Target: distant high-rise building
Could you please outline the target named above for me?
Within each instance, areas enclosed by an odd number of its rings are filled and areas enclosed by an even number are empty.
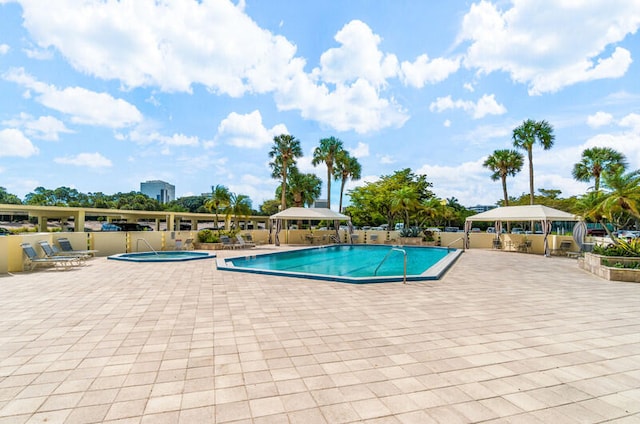
[[[466,208],[473,211],[474,211],[478,213],[486,212],[487,211],[495,208],[497,206],[493,205],[475,205],[477,206],[473,206]]]
[[[140,192],[148,196],[153,199],[155,199],[162,204],[175,200],[175,186],[166,182],[158,180],[150,180],[152,181],[140,182]]]

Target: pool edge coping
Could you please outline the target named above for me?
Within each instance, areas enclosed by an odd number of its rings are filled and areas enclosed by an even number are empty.
[[[299,278],[355,284],[369,284],[395,282],[404,282],[403,276],[358,277],[345,277],[322,274],[308,274],[291,271],[268,270],[242,267],[237,267],[230,261],[237,259],[251,257],[273,255],[280,252],[269,252],[258,254],[248,254],[225,258],[216,258],[216,269],[224,271],[239,272],[286,277]],[[414,282],[439,280],[457,260],[464,251],[464,250],[445,247],[431,246],[423,246],[420,248],[425,248],[444,249],[448,250],[448,254],[433,265],[420,275],[412,275],[406,277],[406,282]],[[309,250],[332,246],[323,246],[307,247],[298,250]],[[404,247],[418,247],[420,246],[389,245],[389,247],[403,248]],[[358,246],[358,244],[342,244],[339,246]]]

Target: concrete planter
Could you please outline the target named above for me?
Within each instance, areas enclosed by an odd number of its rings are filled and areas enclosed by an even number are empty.
[[[204,243],[194,242],[194,249],[199,250],[221,250],[223,247],[222,243]]]
[[[636,263],[640,262],[640,258],[619,257],[605,256],[589,253],[585,253],[585,256],[579,260],[579,266],[584,269],[602,278],[613,281],[640,282],[640,269],[633,269],[613,267],[602,265],[602,261],[608,261],[608,263]]]
[[[399,240],[399,244],[404,245],[421,245],[422,243],[422,237],[399,237],[398,242]]]

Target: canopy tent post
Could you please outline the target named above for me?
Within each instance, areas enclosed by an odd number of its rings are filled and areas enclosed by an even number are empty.
[[[469,233],[471,229],[472,223],[471,221],[465,221],[464,228],[464,243],[463,248],[465,249],[469,249],[470,245]]]
[[[544,236],[544,256],[549,257],[550,255],[550,251],[548,241],[548,236],[551,230],[551,226],[552,222],[549,220],[542,220],[541,222],[541,226]]]

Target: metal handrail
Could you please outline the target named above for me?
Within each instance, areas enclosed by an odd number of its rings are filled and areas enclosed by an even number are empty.
[[[139,238],[136,242],[136,251],[139,251],[139,242],[142,241],[157,255],[158,255],[158,252],[149,244],[147,240],[143,238]]]
[[[449,248],[450,248],[451,245],[459,241],[462,241],[463,243],[463,251],[465,248],[465,239],[464,237],[460,237],[451,242],[444,247]]]
[[[404,257],[404,265],[403,284],[406,284],[407,266],[407,254],[405,249],[403,249],[394,247],[389,250],[389,251],[377,267],[374,272],[374,276],[376,276],[379,269],[386,260],[391,254],[394,251],[402,252]]]

